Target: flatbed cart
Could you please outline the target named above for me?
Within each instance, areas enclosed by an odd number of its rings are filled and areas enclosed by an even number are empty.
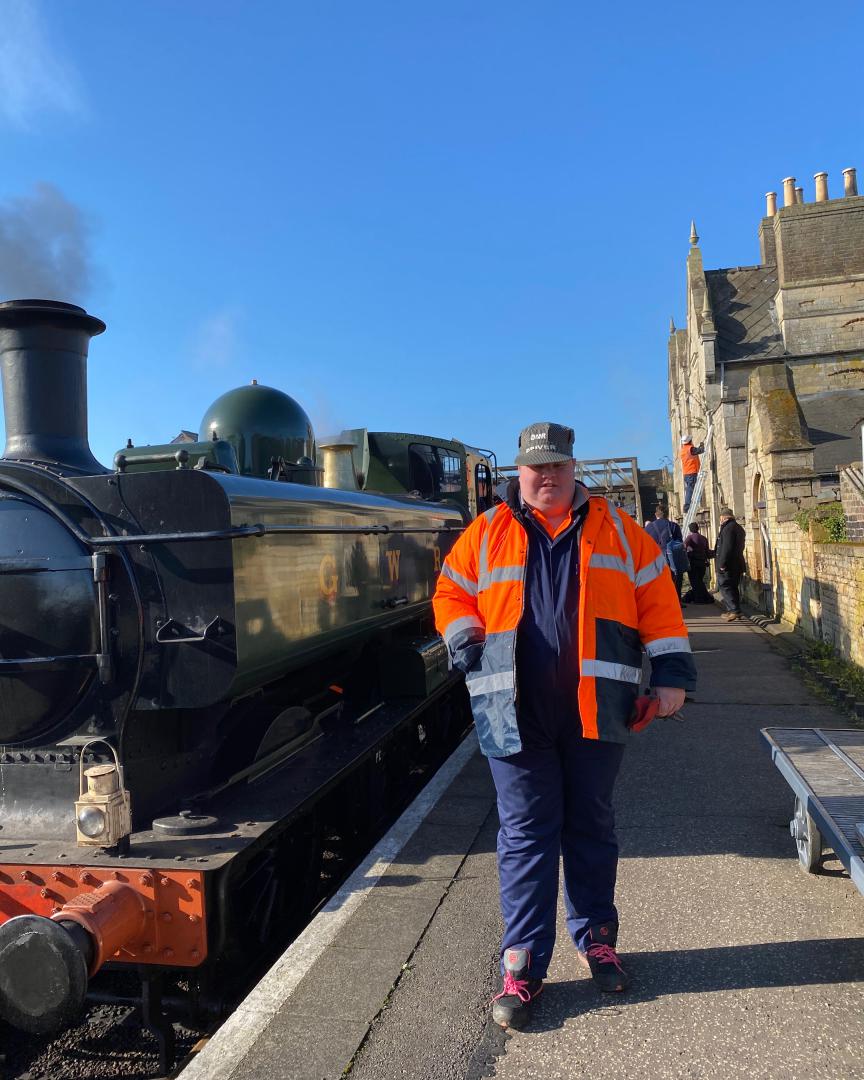
[[[769,745],[773,761],[795,794],[795,814],[790,824],[790,831],[796,843],[801,866],[806,872],[819,873],[825,848],[832,849],[845,867],[858,890],[864,895],[864,729],[780,728],[763,728],[761,734]]]

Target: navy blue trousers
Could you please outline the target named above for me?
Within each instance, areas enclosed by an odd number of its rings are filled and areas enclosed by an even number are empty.
[[[618,852],[611,795],[623,755],[624,745],[581,738],[576,728],[571,734],[533,744],[508,757],[488,759],[496,788],[500,827],[497,846],[502,912],[505,926],[502,949],[525,948],[531,953],[531,978],[545,978],[554,946],[559,878],[559,858],[563,864],[565,904],[568,930],[577,948],[583,948],[589,927],[618,918],[614,902]]]
[[[692,497],[698,477],[698,473],[684,475],[684,498],[683,511],[686,513],[691,505]]]

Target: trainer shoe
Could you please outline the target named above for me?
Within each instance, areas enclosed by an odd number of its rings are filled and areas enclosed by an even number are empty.
[[[620,992],[626,990],[630,983],[629,978],[625,972],[615,949],[617,939],[618,925],[615,921],[590,927],[588,942],[584,951],[577,950],[578,957],[590,969],[594,985],[603,992]]]
[[[532,1001],[543,991],[543,979],[527,979],[530,963],[530,952],[524,949],[507,949],[504,956],[504,972],[502,989],[492,1000],[492,1018],[494,1022],[505,1028],[511,1027],[515,1029],[521,1028],[527,1021],[530,1015]]]
[[[730,622],[740,619],[741,615],[737,612],[727,612],[721,615],[721,619],[725,621]]]

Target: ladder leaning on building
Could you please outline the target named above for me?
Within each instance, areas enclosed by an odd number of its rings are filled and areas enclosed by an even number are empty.
[[[713,421],[709,418],[707,430],[703,446],[703,451],[700,457],[700,466],[688,510],[683,516],[682,530],[685,536],[689,529],[690,524],[695,518],[699,510],[704,489],[706,476],[708,471],[707,466],[710,453],[713,433]]]

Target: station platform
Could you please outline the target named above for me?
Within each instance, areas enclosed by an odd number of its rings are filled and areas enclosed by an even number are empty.
[[[656,721],[632,740],[615,794],[621,855],[619,869],[620,955],[634,983],[625,995],[599,995],[575,958],[560,908],[559,939],[546,987],[527,1030],[506,1032],[489,1022],[489,1002],[496,989],[500,932],[495,851],[497,816],[488,768],[471,735],[365,862],[240,1007],[180,1074],[183,1080],[391,1080],[474,1080],[492,1076],[508,1080],[691,1078],[770,1080],[864,1078],[864,910],[860,894],[837,860],[828,859],[820,876],[802,873],[788,827],[794,800],[758,734],[762,726],[850,727],[851,721],[806,686],[772,637],[749,622],[724,623],[717,607],[686,608],[700,684],[683,723]]]

